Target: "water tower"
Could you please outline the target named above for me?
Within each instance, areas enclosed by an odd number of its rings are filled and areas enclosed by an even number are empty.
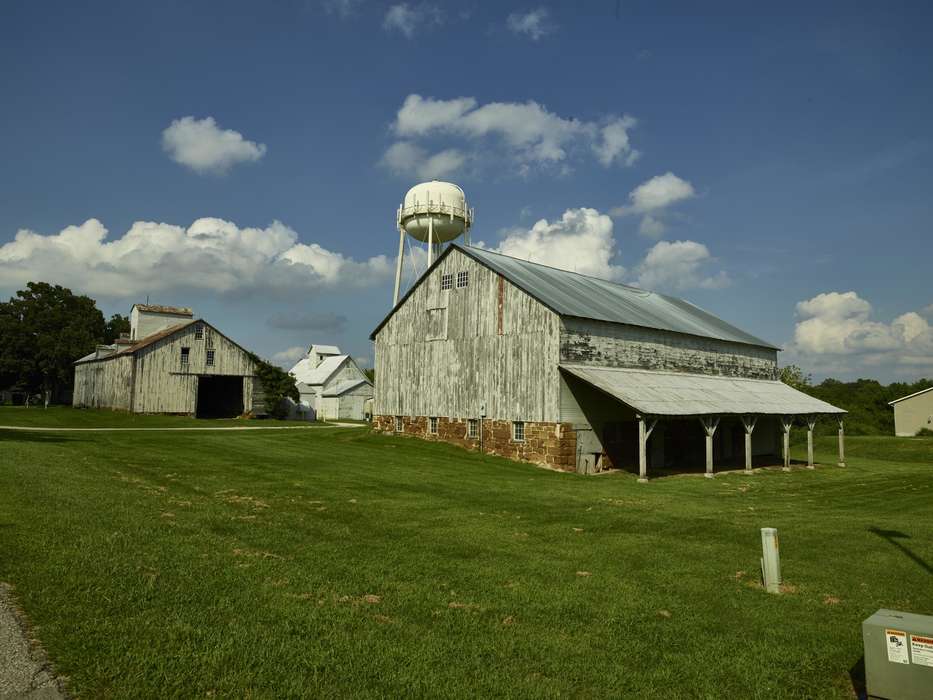
[[[408,191],[397,212],[397,224],[399,232],[399,245],[393,301],[393,306],[398,303],[404,254],[405,235],[409,236],[419,242],[427,244],[428,268],[432,264],[442,244],[452,241],[463,234],[469,244],[469,232],[473,219],[473,211],[468,207],[464,191],[454,183],[435,181],[417,184]]]

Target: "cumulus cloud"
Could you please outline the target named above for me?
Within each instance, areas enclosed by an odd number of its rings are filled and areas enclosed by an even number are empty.
[[[209,173],[223,174],[238,163],[259,161],[265,154],[267,149],[265,144],[260,144],[244,139],[241,133],[228,129],[220,129],[212,116],[199,120],[190,115],[173,121],[162,133],[162,146],[172,160],[201,174]]]
[[[387,31],[396,31],[411,39],[420,28],[439,25],[444,22],[444,13],[438,6],[426,3],[422,3],[415,5],[405,2],[391,6],[386,13],[383,23],[383,28]]]
[[[306,356],[307,352],[307,348],[302,346],[294,346],[273,354],[272,359],[273,363],[287,370],[289,370],[300,360]]]
[[[179,289],[198,290],[233,296],[257,292],[290,293],[310,290],[381,283],[391,276],[391,264],[384,255],[357,261],[316,244],[299,242],[297,232],[277,220],[265,228],[239,227],[234,223],[214,218],[200,218],[186,228],[164,223],[137,221],[121,237],[108,241],[108,230],[96,218],[49,235],[21,229],[12,241],[0,246],[0,288],[15,289],[30,280],[45,279],[94,295],[112,298],[124,298],[154,292]]]
[[[551,20],[549,10],[543,6],[529,11],[511,13],[507,18],[506,24],[509,30],[518,35],[524,35],[536,41],[556,31],[556,26]]]
[[[554,114],[536,102],[492,102],[480,105],[475,98],[465,96],[444,101],[411,93],[404,101],[392,126],[393,133],[401,140],[390,147],[383,162],[403,143],[408,150],[420,139],[435,138],[459,139],[470,145],[475,159],[480,153],[491,159],[502,152],[517,165],[520,173],[528,173],[531,168],[566,164],[572,155],[580,155],[590,151],[605,168],[615,164],[629,165],[638,157],[629,140],[629,132],[638,122],[631,116],[613,116],[601,121],[583,121]]]
[[[630,271],[617,262],[618,250],[613,231],[613,221],[609,216],[591,208],[579,208],[566,210],[561,217],[553,221],[542,219],[528,229],[518,228],[506,231],[505,236],[493,250],[519,258],[612,281],[629,283],[651,290],[677,292],[692,288],[712,289],[727,286],[731,282],[726,272],[715,270],[716,261],[705,245],[692,241],[660,242],[650,249],[644,258]]]
[[[615,240],[613,236],[613,224],[610,217],[591,208],[581,208],[566,210],[561,218],[551,222],[541,219],[529,229],[512,229],[494,250],[511,256],[550,266],[611,280],[620,280],[624,274],[624,268],[612,263],[615,253]]]
[[[889,323],[872,320],[872,305],[853,291],[823,293],[795,305],[798,319],[795,327],[794,338],[788,348],[795,357],[816,366],[844,361],[847,367],[888,363],[904,366],[933,366],[933,326],[918,312],[909,312],[899,315]]]
[[[285,330],[316,331],[329,334],[342,332],[346,327],[348,319],[345,315],[328,312],[295,312],[293,313],[276,313],[267,320],[267,325],[273,328]]]
[[[681,290],[692,288],[714,289],[728,286],[731,282],[725,270],[712,273],[708,270],[715,261],[705,244],[687,240],[671,242],[660,241],[651,248],[636,269],[638,286],[648,289]]]
[[[609,212],[615,216],[623,216],[631,214],[641,215],[640,233],[652,237],[659,237],[666,229],[664,218],[665,211],[677,203],[696,197],[695,189],[691,183],[677,176],[670,171],[662,175],[656,176],[638,185],[629,195],[630,204],[617,207]]]
[[[381,160],[382,164],[396,174],[409,176],[413,175],[425,180],[441,178],[449,175],[461,169],[466,159],[463,153],[455,149],[447,149],[430,155],[427,150],[415,144],[405,141],[399,141],[392,145],[386,152]]]

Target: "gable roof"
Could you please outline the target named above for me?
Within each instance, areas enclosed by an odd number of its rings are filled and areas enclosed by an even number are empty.
[[[312,344],[310,347],[309,352],[315,352],[321,355],[340,355],[342,354],[338,346],[317,344]]]
[[[349,359],[349,355],[337,355],[326,357],[318,366],[311,366],[309,357],[304,358],[294,365],[289,371],[295,378],[297,383],[301,383],[309,385],[322,385],[335,373],[341,368],[345,361]]]
[[[336,397],[346,393],[360,386],[365,385],[372,386],[368,379],[362,378],[356,380],[347,380],[337,383],[332,387],[322,392],[322,397]]]
[[[902,401],[933,391],[933,387],[929,387],[929,388],[921,390],[917,392],[896,399],[887,403],[890,405],[893,405]]]
[[[757,346],[775,350],[779,348],[736,327],[685,300],[523,260],[480,248],[452,244],[413,286],[372,333],[371,340],[439,262],[453,251],[457,250],[498,274],[560,316],[580,318],[649,328]]]
[[[176,307],[159,305],[145,304],[137,304],[132,307],[144,312],[187,316],[189,317],[193,317],[193,312],[191,308],[185,307]]]

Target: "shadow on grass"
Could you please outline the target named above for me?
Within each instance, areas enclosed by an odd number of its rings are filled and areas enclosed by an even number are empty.
[[[856,697],[860,700],[867,698],[867,691],[864,656],[861,656],[855,664],[849,669],[849,675],[852,689]]]
[[[58,443],[71,442],[77,440],[76,436],[20,430],[10,429],[2,429],[0,432],[0,444],[11,442],[52,443]]]
[[[916,563],[928,573],[933,575],[933,567],[910,549],[897,540],[904,539],[910,539],[909,535],[899,531],[879,529],[873,526],[868,528],[868,530],[882,538],[898,549]]]

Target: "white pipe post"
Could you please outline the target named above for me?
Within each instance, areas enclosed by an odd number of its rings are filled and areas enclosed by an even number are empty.
[[[399,231],[400,233],[396,272],[393,299],[393,308],[397,305],[399,296],[404,248],[405,231],[400,227]]]
[[[646,425],[645,417],[641,415],[637,415],[639,438],[639,476],[638,481],[641,483],[647,483],[647,441],[657,422],[657,419],[651,420],[650,425]]]
[[[815,469],[813,453],[814,449],[813,445],[814,435],[814,429],[816,421],[815,417],[808,415],[807,420],[808,431],[807,438],[807,452],[808,460],[807,469]]]
[[[783,444],[783,471],[790,471],[790,449],[789,436],[793,420],[793,416],[782,416]]]
[[[766,527],[761,529],[762,555],[762,575],[764,585],[768,593],[780,594],[781,573],[778,534],[775,528]]]
[[[429,218],[428,246],[428,268],[433,264],[434,254],[433,227],[433,216]]]
[[[745,473],[752,473],[752,434],[755,428],[757,421],[757,416],[749,415],[741,417],[745,431]]]
[[[704,429],[706,448],[706,469],[705,478],[713,478],[713,444],[712,439],[715,433],[719,423],[719,417],[709,416],[705,416],[700,418],[701,423]]]
[[[838,466],[846,468],[844,444],[844,423],[843,419],[839,419],[838,424],[839,424],[838,433],[838,445],[839,459]]]

